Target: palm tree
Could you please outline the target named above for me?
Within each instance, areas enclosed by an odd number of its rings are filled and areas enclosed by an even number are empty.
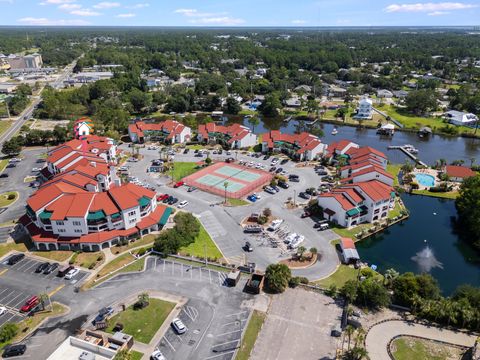
[[[392,268],[388,268],[390,269],[387,269],[384,276],[386,281],[386,285],[389,286],[392,284],[395,279],[399,276],[399,272]]]
[[[146,292],[144,292],[138,295],[138,300],[143,303],[146,304],[148,304],[149,300],[149,294]]]
[[[350,348],[351,337],[353,334],[355,330],[352,325],[347,325],[345,329],[345,333],[348,339],[348,341],[347,348],[349,352]]]
[[[473,157],[471,158],[470,159],[470,168],[472,168],[476,160],[476,159],[477,158]]]
[[[45,310],[45,304],[48,300],[49,302],[49,298],[48,294],[44,293],[43,293],[39,295],[40,302],[42,306],[42,310]]]
[[[224,201],[226,205],[227,202],[227,189],[229,185],[228,181],[225,181],[223,185],[224,187],[225,192],[224,193]]]
[[[297,255],[301,261],[302,259],[303,261],[303,256],[306,250],[307,250],[304,246],[300,246],[297,250]]]
[[[311,247],[309,250],[309,251],[311,255],[311,259],[313,259],[314,256],[318,254],[318,251],[316,247]]]
[[[253,116],[248,119],[249,124],[252,125],[252,133],[256,132],[255,131],[255,126],[258,126],[260,123],[260,121],[258,117],[254,116]]]

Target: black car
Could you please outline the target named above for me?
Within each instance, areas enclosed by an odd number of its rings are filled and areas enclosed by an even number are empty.
[[[280,167],[274,172],[278,174],[282,172],[283,170],[284,169]]]
[[[269,169],[270,172],[274,172],[277,168],[274,166]]]
[[[308,200],[310,199],[310,195],[304,192],[300,192],[298,196],[304,199]]]
[[[14,163],[10,163],[5,167],[9,168],[13,168],[16,167],[16,164]]]
[[[166,203],[171,204],[169,203],[173,200],[173,196],[169,196],[166,198],[161,202]]]
[[[288,159],[284,159],[279,163],[282,165],[286,164],[289,160]]]
[[[4,358],[7,357],[23,355],[25,352],[27,348],[28,347],[24,344],[18,344],[14,345],[9,345],[4,348],[4,351],[2,355]]]
[[[287,183],[283,181],[279,181],[278,184],[278,186],[284,189],[288,189],[289,187],[288,183]]]
[[[195,149],[194,152],[196,154],[200,151],[197,149]]]
[[[168,202],[169,205],[172,205],[178,202],[178,199],[174,197],[172,197]]]
[[[48,266],[48,267],[44,269],[43,274],[49,274],[56,270],[58,268],[59,264],[57,263],[53,263]]]
[[[5,178],[9,177],[9,174],[5,173],[1,173],[3,174],[0,174],[0,178]]]
[[[185,148],[183,152],[184,154],[188,154],[189,153],[189,149],[187,148]]]
[[[25,254],[21,253],[19,254],[15,254],[9,257],[8,262],[7,260],[8,265],[13,265],[17,263],[25,257]]]
[[[43,272],[49,267],[50,263],[48,262],[44,262],[37,266],[36,270],[35,268],[35,273],[41,273]]]
[[[265,155],[263,158],[263,160],[268,160],[270,157],[270,155]]]
[[[253,251],[253,247],[252,247],[250,242],[246,241],[246,242],[243,248],[246,252],[251,252]]]
[[[292,182],[299,182],[299,180],[300,182],[299,177],[292,177],[294,178],[289,178],[289,181]]]

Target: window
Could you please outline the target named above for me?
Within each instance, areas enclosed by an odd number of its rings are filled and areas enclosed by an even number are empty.
[[[64,229],[58,229],[59,234],[60,233],[63,233],[67,231]]]
[[[136,211],[132,211],[128,213],[128,216],[134,216],[136,213]]]
[[[56,224],[59,225],[64,225],[64,221],[56,221]]]
[[[131,219],[130,221],[129,219],[129,224],[135,223],[136,220],[135,219]]]
[[[82,233],[82,230],[80,229],[75,229],[74,232],[77,233]]]
[[[81,222],[79,221],[73,221],[73,225],[76,226],[80,226],[81,224]]]

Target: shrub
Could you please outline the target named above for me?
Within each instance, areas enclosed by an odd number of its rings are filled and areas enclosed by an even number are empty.
[[[14,200],[16,198],[16,194],[9,194],[8,196],[8,200]]]
[[[331,284],[327,290],[325,290],[325,294],[328,296],[335,297],[337,294],[338,290],[336,285],[335,284]]]
[[[300,280],[299,277],[293,277],[289,280],[288,285],[290,288],[294,288],[298,286],[300,284]]]
[[[265,216],[259,216],[257,220],[257,223],[261,225],[265,224],[268,220],[269,219]]]
[[[146,248],[142,248],[138,250],[137,253],[138,256],[143,256],[146,252]]]
[[[273,293],[279,293],[283,292],[288,285],[291,278],[291,272],[287,265],[283,264],[272,264],[267,267],[265,274],[265,285],[267,290]]]
[[[18,331],[18,326],[14,323],[7,323],[0,327],[0,343],[6,342],[12,339],[17,335]]]
[[[88,269],[92,270],[95,266],[96,264],[95,263],[91,263],[88,267]]]

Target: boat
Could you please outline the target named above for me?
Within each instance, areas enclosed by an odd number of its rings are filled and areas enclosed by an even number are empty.
[[[376,133],[382,135],[389,136],[393,136],[395,131],[395,128],[393,124],[392,124],[386,123],[388,124],[384,124],[379,128],[378,128]]]
[[[336,127],[334,127],[331,133],[333,135],[339,134],[338,133],[338,131]]]
[[[293,116],[289,116],[282,121],[284,122],[290,122],[288,121],[292,120]]]
[[[409,144],[405,144],[404,146],[403,144],[403,148],[410,153],[415,154],[417,154],[419,152],[418,149],[416,149],[413,145]]]

